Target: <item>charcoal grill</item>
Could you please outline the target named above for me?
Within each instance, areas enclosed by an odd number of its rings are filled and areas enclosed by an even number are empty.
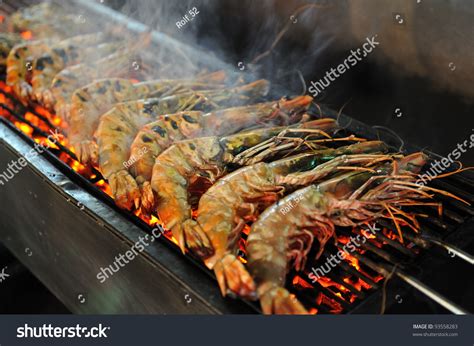
[[[221,297],[212,273],[190,255],[183,256],[168,238],[162,237],[148,247],[132,262],[102,284],[95,278],[100,268],[109,265],[119,253],[125,253],[140,236],[151,233],[153,227],[136,216],[118,208],[110,197],[97,186],[103,179],[96,170],[85,176],[79,174],[70,166],[77,158],[66,146],[59,144],[28,160],[29,164],[7,184],[1,186],[0,235],[5,245],[74,313],[260,313],[258,304]],[[322,280],[312,285],[307,276],[311,267],[317,267],[342,244],[327,246],[323,257],[316,261],[309,260],[304,273],[290,273],[287,286],[313,313],[324,314],[377,313],[464,313],[474,311],[472,298],[473,284],[465,279],[472,276],[472,254],[474,250],[474,208],[443,197],[445,205],[441,220],[432,212],[424,210],[430,216],[421,220],[422,229],[419,234],[407,232],[404,246],[389,236],[397,232],[390,222],[379,222],[378,227],[387,229],[360,247],[365,253],[353,253],[360,269],[345,260]],[[46,128],[54,129],[54,125],[33,107],[24,106],[2,87],[4,101],[0,106],[5,117],[0,119],[0,167],[25,155],[35,143],[31,136],[47,136]],[[398,141],[391,134],[368,126],[323,107],[316,107],[311,112],[324,116],[337,117],[347,132],[371,139],[380,139],[396,147]],[[145,26],[95,2],[76,0],[73,4],[90,15],[124,23],[133,32],[147,31]],[[432,183],[474,204],[474,178],[466,172]],[[221,61],[180,43],[163,34],[154,32],[153,41],[204,60],[201,64],[229,69]],[[20,7],[30,5],[28,1],[2,1],[1,8],[7,15]],[[23,132],[20,124],[26,124],[32,132],[29,136]],[[349,236],[352,230],[338,229],[338,235]],[[405,152],[415,152],[416,148],[405,145]],[[440,156],[429,153],[434,159]]]

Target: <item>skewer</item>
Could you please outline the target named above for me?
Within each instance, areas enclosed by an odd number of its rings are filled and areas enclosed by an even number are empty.
[[[419,235],[412,235],[406,232],[404,235],[407,239],[411,241],[417,245],[425,249],[430,249],[430,244],[438,246],[454,254],[461,259],[474,266],[474,258],[469,254],[463,250],[439,238],[434,235],[428,234],[421,229]],[[393,227],[385,221],[379,221],[378,223],[383,227],[391,229]]]
[[[360,261],[368,266],[372,269],[387,277],[389,276],[392,271],[395,274],[401,279],[417,290],[425,295],[432,300],[436,302],[451,312],[457,315],[465,315],[470,313],[463,309],[420,281],[412,276],[403,272],[392,265],[385,265],[390,268],[385,268],[385,267],[374,262],[356,252],[351,254]]]
[[[445,249],[449,252],[454,254],[458,257],[474,266],[474,257],[460,249],[455,247],[448,243],[440,239],[422,238],[425,240]]]
[[[398,271],[395,273],[402,279],[416,289],[438,303],[445,308],[453,313],[457,315],[465,315],[469,314],[469,313],[457,305],[430,288],[415,278],[402,272]]]

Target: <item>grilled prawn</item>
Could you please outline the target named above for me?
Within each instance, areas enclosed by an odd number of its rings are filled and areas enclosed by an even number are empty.
[[[286,274],[291,262],[297,271],[303,270],[307,255],[315,238],[318,240],[319,251],[316,256],[320,256],[328,240],[334,237],[335,226],[355,226],[382,218],[392,218],[397,225],[397,220],[403,219],[408,225],[415,221],[414,216],[400,210],[401,206],[426,205],[434,205],[429,200],[434,196],[426,192],[435,192],[455,197],[446,192],[415,184],[417,174],[426,163],[426,156],[421,153],[416,153],[386,164],[378,163],[375,167],[355,171],[328,180],[318,185],[312,185],[297,191],[289,195],[264,211],[257,221],[252,226],[247,240],[248,268],[257,285],[257,290],[264,313],[306,313],[303,307],[284,287]],[[283,212],[282,207],[287,205],[292,206]]]
[[[286,125],[300,121],[304,113],[313,99],[308,96],[302,96],[288,101],[278,101],[262,103],[249,106],[220,110],[199,119],[193,119],[185,120],[179,127],[165,119],[158,120],[144,126],[137,135],[131,146],[130,158],[136,158],[130,170],[140,185],[143,192],[143,209],[148,211],[153,204],[153,195],[149,182],[151,180],[155,158],[174,142],[180,140],[212,135],[222,135],[234,133],[244,128],[259,123],[267,126]],[[244,121],[240,122],[241,127],[235,127],[241,117]],[[147,153],[142,154],[145,148]]]
[[[135,49],[124,49],[102,58],[92,63],[83,63],[71,66],[64,69],[54,77],[51,86],[51,92],[55,102],[54,109],[57,115],[67,122],[69,119],[71,104],[71,97],[75,90],[97,79],[111,77],[130,76],[134,71],[131,65],[132,57],[135,56]]]
[[[10,52],[13,48],[15,46],[22,43],[24,41],[21,36],[21,35],[14,33],[0,33],[0,65],[2,68],[7,66],[7,58]]]
[[[152,189],[156,196],[154,208],[166,227],[171,230],[182,251],[187,247],[204,259],[210,256],[214,251],[206,235],[191,218],[191,199],[198,197],[196,193],[191,195],[190,191],[192,186],[204,179],[206,186],[212,184],[219,178],[231,170],[246,165],[245,161],[236,162],[240,153],[261,143],[270,140],[281,145],[273,148],[273,153],[279,153],[283,155],[290,150],[297,150],[303,138],[312,142],[310,146],[315,147],[318,138],[325,138],[335,134],[339,129],[335,121],[331,119],[320,119],[288,127],[283,126],[257,129],[223,137],[215,136],[197,138],[176,143],[170,147],[157,157],[153,169],[151,184]],[[148,190],[144,188],[142,199],[148,204],[154,201],[153,195],[148,197]],[[261,162],[272,157],[260,157]],[[253,160],[249,155],[247,161]],[[203,191],[204,184],[200,184]],[[280,142],[285,139],[285,143]]]
[[[90,23],[86,25],[83,24],[81,16],[76,13],[67,13],[64,8],[56,4],[43,2],[39,4],[23,8],[11,15],[8,19],[10,32],[21,32],[28,31],[32,32],[35,39],[46,38],[53,38],[62,39],[82,33],[98,31],[95,25]]]
[[[45,31],[48,34],[54,34],[56,31],[55,25],[56,19],[66,16],[63,8],[55,4],[49,3],[42,3],[24,8],[15,12],[8,18],[9,22],[9,30],[14,32],[31,31],[35,31],[35,33],[41,33]]]
[[[386,151],[385,145],[381,142],[364,142],[334,149],[321,149],[268,163],[260,163],[242,168],[222,178],[207,191],[200,199],[196,222],[190,221],[183,225],[188,246],[199,255],[212,255],[203,258],[207,267],[214,270],[223,295],[229,291],[243,297],[248,297],[254,294],[253,282],[236,256],[241,232],[246,223],[254,221],[263,210],[281,198],[286,194],[309,184],[320,180],[337,172],[338,167],[346,165],[353,165],[370,162],[384,156],[374,154]],[[200,237],[207,237],[208,241],[203,241]],[[206,243],[211,244],[206,249]]]
[[[14,13],[8,18],[9,30],[12,33],[1,33],[0,38],[0,65],[7,65],[7,58],[9,54],[15,46],[20,45],[15,51],[18,56],[17,69],[31,69],[32,59],[31,53],[38,51],[37,47],[44,44],[52,44],[59,41],[82,32],[85,25],[74,25],[76,17],[76,15],[67,15],[61,7],[50,3],[42,3],[34,6],[27,7]],[[26,31],[30,32],[35,41],[25,42],[20,33]],[[32,42],[37,42],[31,51],[25,48]],[[19,77],[22,78],[22,73],[18,72]]]
[[[51,109],[54,105],[54,100],[50,88],[53,79],[60,71],[69,66],[87,61],[92,61],[111,54],[120,47],[124,43],[114,42],[103,42],[107,35],[103,33],[83,35],[62,41],[43,54],[34,61],[31,79],[32,92],[31,95],[32,99]]]
[[[200,123],[198,119],[204,115],[202,111],[188,112],[178,112],[182,110],[197,108],[212,109],[228,102],[235,104],[250,102],[260,98],[268,92],[268,81],[261,80],[240,87],[215,91],[204,91],[188,93],[162,98],[135,101],[119,104],[102,116],[96,134],[99,153],[99,166],[103,174],[110,182],[115,197],[119,206],[128,209],[132,207],[133,202],[138,203],[140,195],[136,182],[128,172],[128,166],[123,163],[133,164],[139,157],[129,157],[129,147],[140,127],[162,117],[166,125],[162,127],[158,126],[156,130],[162,132],[165,136],[169,132],[168,138],[170,142],[175,138],[181,138],[195,134],[202,130],[201,126],[209,123]],[[245,113],[245,108],[241,108],[241,120],[225,113],[207,114],[205,118],[215,120],[217,125],[222,121],[217,118],[219,114],[233,124],[233,132],[241,129],[243,124],[249,124],[250,114]],[[139,155],[147,154],[147,148],[143,148]],[[163,114],[178,113],[165,116]],[[257,119],[254,115],[252,119]]]
[[[17,94],[24,99],[31,98],[32,94],[32,88],[27,80],[27,72],[31,71],[31,78],[33,85],[37,89],[41,87],[48,88],[55,74],[68,65],[78,63],[80,59],[84,58],[84,54],[91,54],[91,49],[87,46],[93,46],[94,54],[97,54],[96,49],[102,50],[102,46],[96,47],[97,44],[105,39],[105,34],[101,33],[93,33],[95,34],[80,35],[56,42],[52,40],[45,40],[25,42],[21,45],[14,48],[10,53],[7,59],[7,84],[13,87]]]
[[[69,140],[81,162],[87,165],[96,165],[98,158],[97,144],[93,139],[93,135],[98,125],[101,115],[111,109],[113,105],[122,102],[148,98],[149,97],[162,97],[169,94],[176,94],[191,90],[198,90],[222,88],[225,75],[218,72],[207,75],[201,77],[196,80],[157,80],[135,83],[127,79],[115,78],[104,79],[98,80],[76,90],[73,94],[71,100],[71,112],[69,121],[68,136]]]
[[[17,11],[11,15],[9,19],[11,27],[10,29],[17,31],[28,30],[29,27],[35,23],[42,20],[52,19],[56,16],[60,16],[64,14],[63,8],[56,4],[43,2],[39,4],[23,8]]]
[[[26,101],[29,95],[30,95],[31,87],[28,82],[28,78],[31,73],[34,56],[37,56],[43,52],[45,48],[55,43],[55,39],[46,40],[27,41],[13,47],[9,53],[6,60],[7,70],[6,83],[13,88],[12,89],[17,96],[23,100]]]

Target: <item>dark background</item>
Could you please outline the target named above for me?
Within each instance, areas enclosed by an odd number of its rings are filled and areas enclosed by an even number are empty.
[[[331,84],[316,100],[335,110],[343,109],[344,113],[370,125],[383,126],[393,130],[408,143],[445,155],[451,152],[474,133],[473,105],[474,101],[474,2],[459,0],[393,0],[343,0],[321,1],[279,0],[243,0],[127,1],[115,0],[106,3],[178,39],[197,46],[222,58],[238,71],[238,67],[245,66],[245,71],[253,70],[258,76],[268,78],[281,85],[286,92],[296,94],[304,91],[300,76],[304,78],[307,86],[323,77],[331,67],[337,67],[350,53],[350,49],[361,47],[366,38],[377,34],[380,44],[370,55]],[[250,62],[261,53],[269,49],[278,34],[286,25],[287,29],[273,50],[253,67]],[[178,29],[175,23],[195,7],[199,12],[191,21]],[[469,150],[459,159],[466,165],[474,165],[474,150]],[[296,23],[290,23],[296,10],[309,4],[320,6],[306,9],[296,16]]]

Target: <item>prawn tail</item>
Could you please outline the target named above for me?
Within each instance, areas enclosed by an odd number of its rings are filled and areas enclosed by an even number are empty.
[[[268,315],[269,314],[308,314],[308,312],[295,296],[291,294],[285,288],[273,286],[273,287],[267,290],[262,294],[260,296],[260,301],[263,313]]]
[[[203,259],[206,259],[214,255],[214,250],[209,239],[207,235],[197,222],[191,219],[184,222],[181,228],[180,240],[178,238],[178,242],[181,248],[187,248],[193,253]]]
[[[228,295],[233,295],[247,299],[254,300],[257,298],[255,282],[242,263],[234,254],[227,254],[222,259],[218,260],[214,267],[214,271],[222,294],[224,296]]]

